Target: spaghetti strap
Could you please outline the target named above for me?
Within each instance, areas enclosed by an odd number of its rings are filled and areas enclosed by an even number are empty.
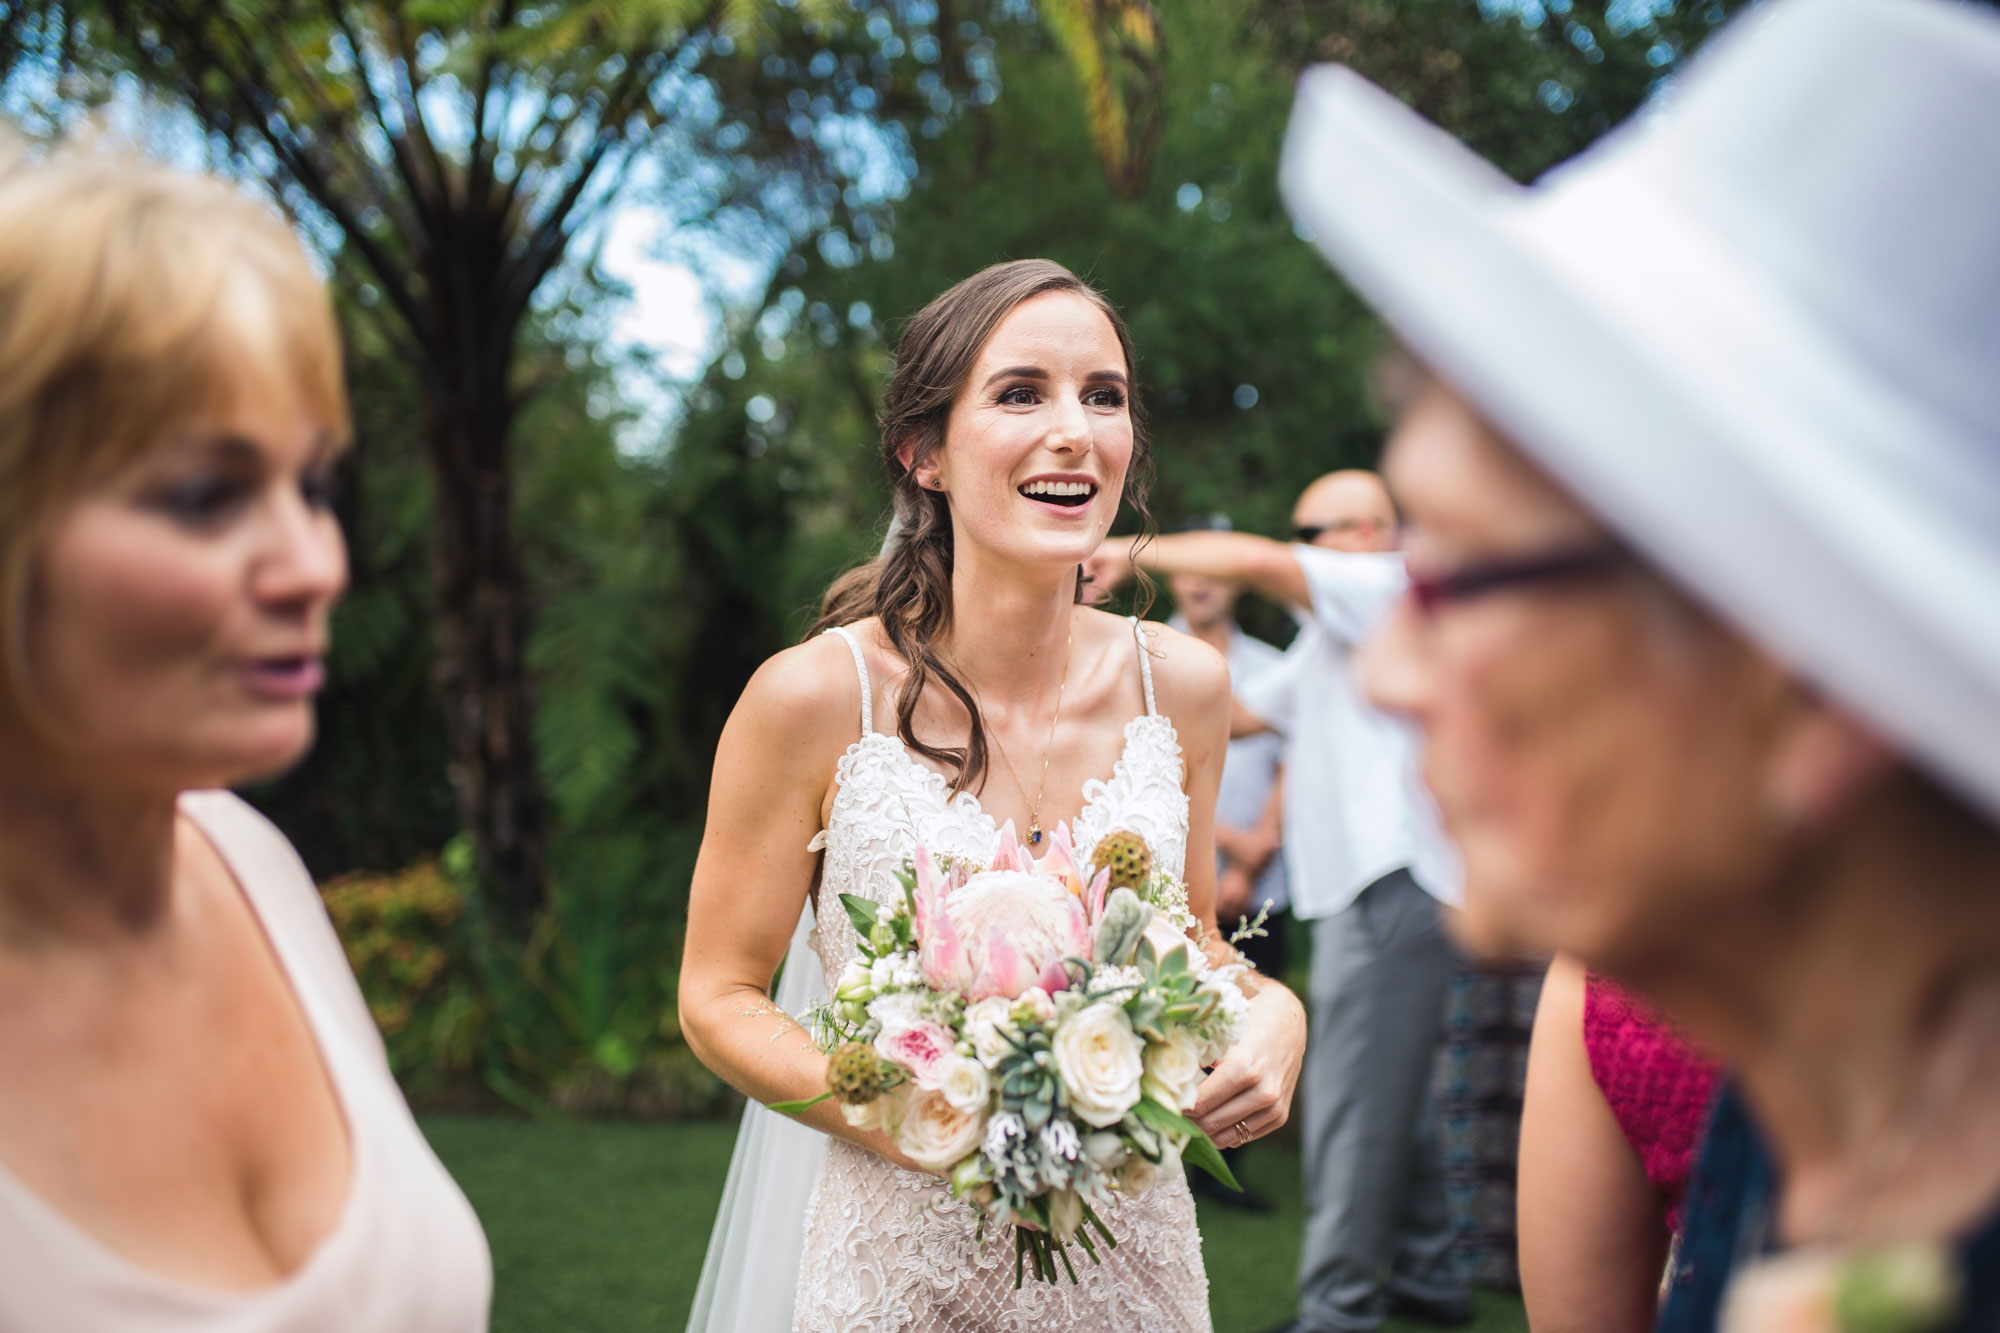
[[[845,640],[853,656],[859,679],[861,692],[862,730],[864,736],[873,733],[872,716],[872,686],[862,647],[853,633],[845,626],[833,626],[824,632],[838,635]],[[1150,706],[1150,681],[1149,677],[1148,696]]]
[[[1143,622],[1136,616],[1129,617],[1132,627],[1138,652],[1147,716],[1157,716],[1153,678],[1150,661],[1150,654],[1142,626]]]

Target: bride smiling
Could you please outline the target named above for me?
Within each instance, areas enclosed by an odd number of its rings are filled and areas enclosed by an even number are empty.
[[[809,937],[800,913],[843,892],[885,902],[903,892],[893,873],[916,846],[990,862],[1008,821],[1034,846],[1067,824],[1081,859],[1111,830],[1138,830],[1170,870],[1183,872],[1205,950],[1224,960],[1213,908],[1213,807],[1227,735],[1229,686],[1223,659],[1195,639],[1079,604],[1078,573],[1147,469],[1127,335],[1110,303],[1057,263],[1028,259],[986,269],[939,296],[908,324],[883,406],[882,452],[895,486],[897,523],[882,557],[835,584],[820,635],[769,660],[751,680],[723,733],[692,893],[679,1005],[685,1035],[706,1063],[752,1099],[695,1311],[694,1328],[827,1330],[1207,1330],[1211,1322],[1194,1208],[1182,1179],[1121,1202],[1107,1220],[1122,1243],[1070,1283],[1013,1285],[1014,1248],[1004,1235],[975,1240],[973,1214],[878,1131],[852,1127],[831,1102],[801,1114],[810,1136],[755,1104],[810,1097],[825,1088],[825,1059],[791,1017],[811,963],[836,976],[859,944],[844,912],[822,910]],[[1265,1134],[1285,1122],[1305,1040],[1302,1007],[1281,985],[1250,977],[1251,1010],[1241,1038],[1204,1082],[1190,1117],[1224,1148]],[[778,1004],[770,983],[798,924]]]

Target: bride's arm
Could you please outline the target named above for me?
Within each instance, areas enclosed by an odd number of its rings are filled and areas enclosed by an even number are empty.
[[[698,1058],[730,1084],[761,1103],[810,1098],[826,1091],[825,1061],[803,1028],[769,999],[770,980],[785,953],[814,878],[818,856],[806,848],[821,826],[821,812],[839,757],[859,732],[860,698],[848,649],[839,642],[817,641],[788,650],[765,663],[749,683],[723,731],[715,761],[706,825],[693,878],[679,992],[681,1028]],[[800,1115],[803,1122],[876,1151],[910,1169],[917,1169],[879,1132],[856,1130],[844,1121],[835,1102],[827,1101]]]
[[[1243,961],[1219,929],[1215,914],[1214,809],[1230,731],[1231,699],[1227,666],[1216,651],[1187,636],[1161,634],[1162,659],[1155,669],[1163,710],[1173,718],[1183,746],[1190,803],[1189,837],[1185,870],[1190,909],[1205,932],[1205,950],[1217,964]],[[1247,1141],[1237,1126],[1242,1124],[1251,1139],[1270,1132],[1286,1122],[1306,1045],[1305,1009],[1290,991],[1274,979],[1252,971],[1243,977],[1243,988],[1250,1001],[1250,1013],[1242,1034],[1201,1086],[1190,1117],[1223,1148]]]

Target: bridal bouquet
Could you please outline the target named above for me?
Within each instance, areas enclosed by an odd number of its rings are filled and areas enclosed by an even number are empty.
[[[1093,1260],[1117,1243],[1097,1212],[1114,1191],[1136,1196],[1181,1158],[1236,1186],[1213,1142],[1186,1117],[1205,1067],[1222,1058],[1247,1009],[1235,966],[1215,968],[1189,942],[1185,886],[1154,870],[1149,848],[1132,832],[1104,837],[1088,870],[1078,865],[1066,829],[1057,829],[1048,856],[1032,860],[1008,824],[991,867],[918,851],[902,872],[903,902],[887,905],[841,895],[862,944],[829,999],[809,1016],[819,1046],[829,1054],[827,1094],[772,1108],[792,1114],[831,1096],[852,1125],[883,1130],[913,1162],[946,1175],[952,1195],[979,1210],[980,1225],[1016,1223],[1016,1286],[1027,1266],[1038,1280],[1055,1281],[1057,1262],[1076,1281],[1067,1248],[1072,1242]]]

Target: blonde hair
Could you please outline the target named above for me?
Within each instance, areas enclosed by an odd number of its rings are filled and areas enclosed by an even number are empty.
[[[350,429],[336,320],[326,292],[295,235],[275,212],[220,180],[169,168],[108,148],[60,151],[39,160],[1,144],[0,207],[0,704],[31,713],[25,624],[36,552],[52,523],[82,495],[162,441],[163,433],[231,412],[246,391],[277,390],[345,442]]]

